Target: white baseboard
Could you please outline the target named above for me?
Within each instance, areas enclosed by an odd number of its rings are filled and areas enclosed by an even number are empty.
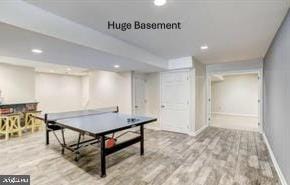
[[[240,114],[236,113],[224,112],[212,112],[212,114],[219,115],[229,116],[240,117],[251,117],[258,118],[258,115],[254,114]]]
[[[205,130],[208,126],[209,125],[206,125],[196,131],[191,135],[196,136],[198,135]]]
[[[263,137],[269,151],[270,155],[271,158],[275,168],[280,179],[282,185],[287,185],[286,179],[285,178],[281,170],[275,157],[270,145],[266,136],[265,133],[261,133],[263,134]]]
[[[154,126],[152,126],[149,124],[145,126],[145,128],[155,130],[160,130],[160,127]]]

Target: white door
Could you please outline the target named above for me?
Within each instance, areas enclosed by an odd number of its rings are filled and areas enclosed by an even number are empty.
[[[145,95],[145,81],[144,77],[140,75],[136,75],[135,77],[134,75],[135,90],[134,109],[134,113],[138,115],[144,115],[145,113],[145,102],[146,104]]]
[[[263,98],[263,73],[264,72],[260,71],[258,73],[258,126],[259,132],[263,133],[263,105],[262,96]]]
[[[184,133],[188,133],[190,128],[189,124],[190,114],[189,116],[190,106],[190,83],[189,72],[169,72],[161,74],[161,111],[160,115],[161,125],[161,129],[165,130]]]
[[[211,124],[212,116],[212,104],[211,89],[212,91],[211,86],[211,78],[209,75],[207,78],[207,125],[210,125]]]

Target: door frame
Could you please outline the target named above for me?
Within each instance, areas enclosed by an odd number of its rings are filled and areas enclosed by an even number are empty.
[[[211,81],[210,76],[213,74],[208,75],[207,73],[206,80],[206,116],[207,126],[210,126],[211,124],[211,118],[212,120],[211,115],[212,115],[211,111],[212,107],[211,98],[212,98],[211,95]]]
[[[135,114],[136,114],[136,107],[135,109],[136,103],[136,82],[135,77],[139,77],[144,78],[145,81],[146,79],[145,75],[144,73],[140,73],[132,72],[132,81],[131,79],[132,83],[132,113]],[[144,88],[144,89],[146,88],[146,84]],[[145,108],[146,110],[146,106],[145,104]],[[145,92],[144,93],[147,91],[145,89]],[[146,95],[145,96],[146,98]]]
[[[263,69],[261,68],[257,69],[247,70],[237,70],[221,72],[211,72],[206,74],[207,86],[207,91],[206,89],[207,95],[206,94],[207,100],[207,109],[206,107],[207,115],[207,126],[210,126],[211,124],[211,114],[212,116],[211,109],[211,81],[210,76],[213,75],[220,75],[239,74],[243,74],[256,73],[258,76],[258,100],[256,101],[260,101],[258,103],[258,132],[263,133]]]
[[[159,118],[160,128],[161,130],[165,130],[164,123],[162,119],[161,113],[162,97],[162,79],[164,74],[182,72],[187,72],[189,76],[189,90],[190,88],[189,97],[190,95],[189,100],[189,127],[185,133],[184,131],[184,134],[193,135],[193,130],[195,126],[194,123],[194,119],[195,111],[193,116],[193,104],[194,102],[192,101],[193,91],[193,75],[192,73],[196,71],[193,69],[180,69],[178,70],[173,70],[162,72],[160,72],[160,76],[159,80],[160,88],[159,97],[160,95],[159,110]]]

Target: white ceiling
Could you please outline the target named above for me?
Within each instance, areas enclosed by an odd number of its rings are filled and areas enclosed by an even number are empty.
[[[168,0],[168,3],[162,7],[157,7],[153,5],[153,0],[106,0],[84,1],[80,0],[60,1],[53,1],[45,0],[39,1],[27,0],[29,3],[60,16],[94,29],[111,35],[126,42],[144,49],[158,56],[168,59],[189,56],[193,56],[202,62],[208,64],[264,57],[265,53],[271,42],[289,7],[289,0],[221,0],[217,1],[211,0]],[[182,24],[182,30],[178,31],[141,31],[133,30],[124,32],[107,30],[107,20],[119,22],[130,22],[137,20],[144,22],[171,22],[180,21]],[[208,51],[202,52],[199,48],[202,44],[206,44],[210,47]]]
[[[168,59],[193,56],[200,61],[207,64],[238,61],[263,57],[282,21],[289,7],[289,0],[202,0],[169,0],[164,7],[157,7],[153,5],[153,0],[102,0],[86,1],[80,0],[58,1],[44,0],[40,1],[28,0],[24,1],[20,0],[2,0],[0,8],[0,56],[10,57],[47,63],[69,66],[74,66],[78,69],[97,69],[113,71],[134,71],[148,72],[159,71],[168,69]],[[143,22],[170,22],[181,21],[183,30],[173,31],[141,31],[133,30],[124,32],[107,30],[107,24],[109,20],[119,22],[131,22],[137,20]],[[31,48],[39,48],[44,50],[43,54],[37,55],[31,53]],[[207,44],[210,48],[204,52],[199,49],[202,44]],[[119,69],[112,68],[116,64],[121,65]],[[33,62],[36,66],[41,67]]]
[[[132,70],[146,72],[156,71],[161,70],[155,66],[139,62],[126,58],[118,56],[118,57],[107,53],[101,52],[97,50],[61,40],[51,37],[37,33],[26,30],[6,24],[0,22],[0,56],[5,56],[35,61],[39,61],[44,63],[44,65],[39,64],[35,66],[39,69],[43,69],[46,65],[46,63],[59,64],[69,66],[73,66],[81,68],[94,69],[98,69],[112,71],[130,71]],[[35,54],[30,51],[34,48],[40,49],[44,50],[42,54]],[[120,68],[117,69],[113,67],[115,65],[120,65]],[[51,70],[52,66],[48,66],[47,70]],[[22,64],[26,66],[26,62]],[[29,64],[35,64],[34,62]],[[55,68],[59,68],[57,65]]]
[[[43,62],[28,60],[17,58],[0,56],[0,64],[6,64],[18,66],[22,66],[34,68],[35,71],[38,72],[46,73],[63,74],[72,75],[83,76],[87,75],[90,70],[85,68],[73,67],[74,66],[61,65]]]

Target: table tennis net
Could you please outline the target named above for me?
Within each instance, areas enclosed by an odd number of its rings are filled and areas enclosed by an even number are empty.
[[[103,108],[89,109],[82,110],[70,111],[65,112],[51,113],[46,114],[47,116],[47,120],[52,120],[50,121],[65,119],[73,118],[78,117],[93,115],[118,112],[119,110],[117,106],[113,106],[115,107],[107,107]]]

